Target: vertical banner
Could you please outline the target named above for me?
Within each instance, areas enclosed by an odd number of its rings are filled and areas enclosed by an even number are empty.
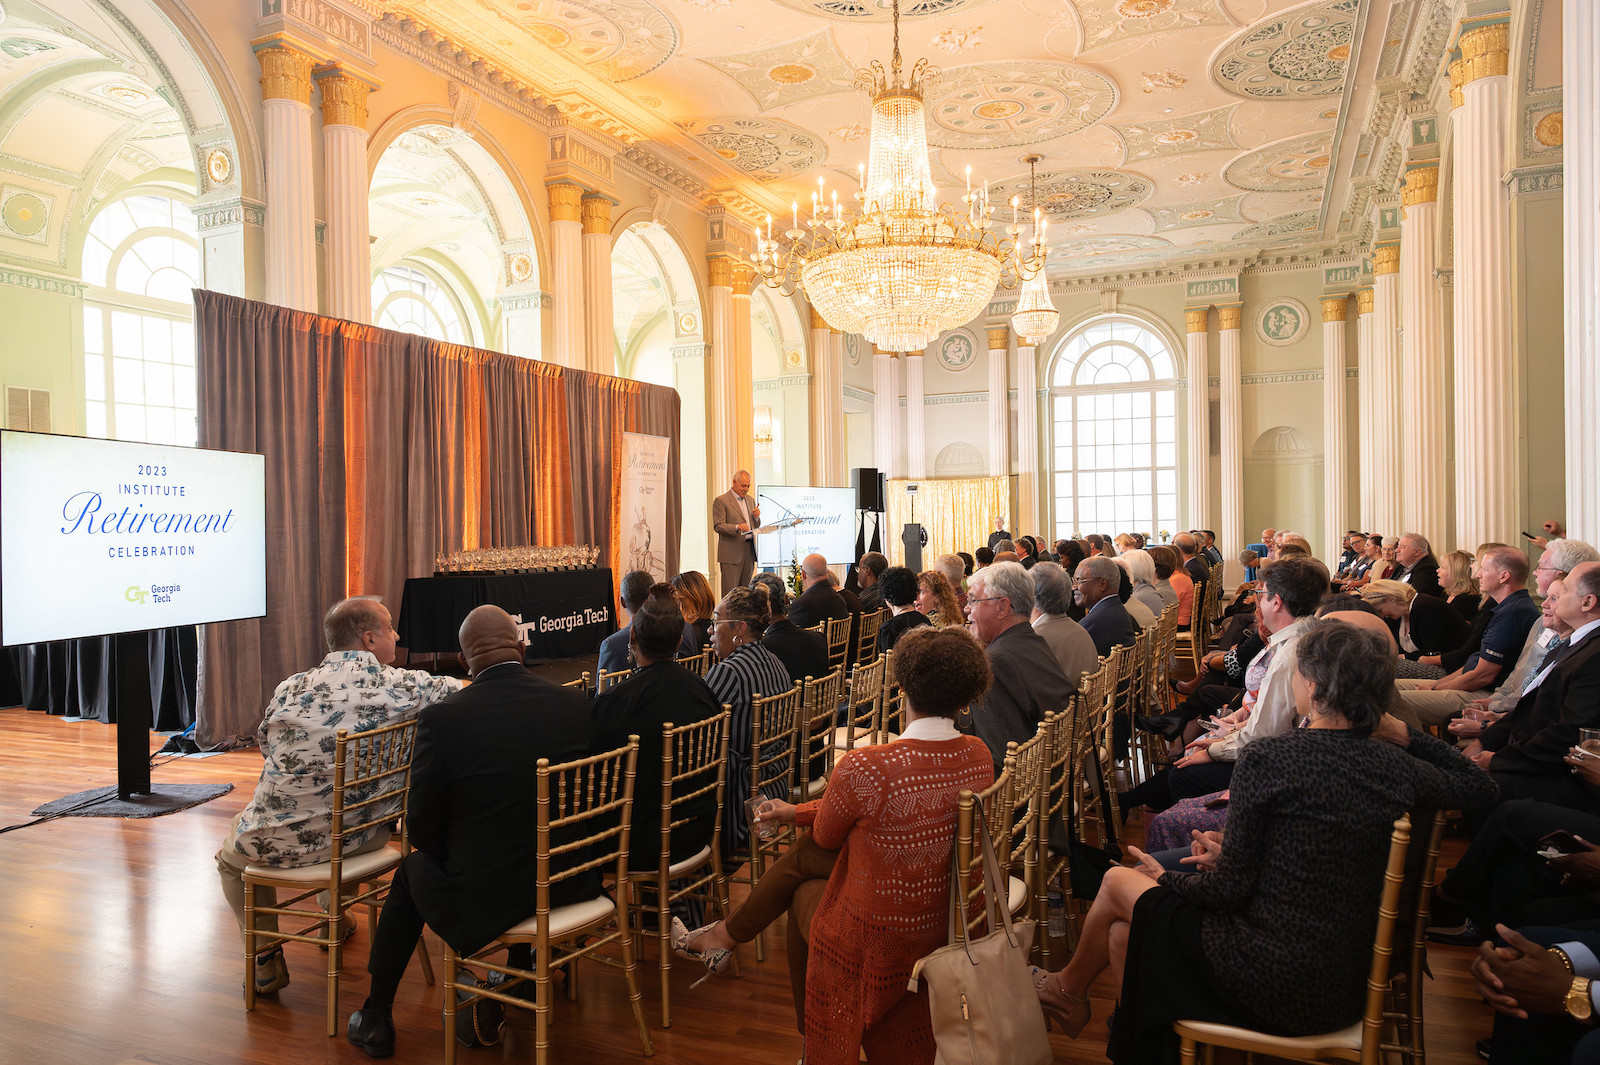
[[[621,511],[622,547],[620,554],[623,573],[639,570],[647,571],[658,581],[666,580],[665,548],[667,493],[668,438],[627,432],[622,433]]]

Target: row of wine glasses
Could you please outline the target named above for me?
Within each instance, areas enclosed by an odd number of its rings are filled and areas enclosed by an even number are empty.
[[[598,564],[600,549],[592,545],[529,546],[497,547],[436,553],[433,570],[437,574],[521,572],[563,568],[592,568]]]

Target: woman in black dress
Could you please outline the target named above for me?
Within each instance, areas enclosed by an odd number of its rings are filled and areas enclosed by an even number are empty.
[[[1346,1027],[1360,1017],[1392,822],[1415,806],[1473,809],[1493,803],[1495,784],[1454,748],[1403,725],[1386,711],[1393,698],[1393,657],[1376,635],[1345,623],[1322,621],[1300,638],[1296,652],[1295,699],[1309,726],[1253,743],[1241,756],[1233,778],[1226,835],[1220,842],[1196,841],[1195,872],[1165,872],[1150,856],[1130,847],[1140,865],[1110,869],[1086,919],[1078,950],[1064,971],[1037,974],[1038,994],[1047,1014],[1075,1036],[1090,1019],[1087,993],[1096,976],[1109,968],[1120,995],[1107,1055],[1123,1065],[1178,1061],[1178,1042],[1171,1023],[1179,1018],[1233,1023],[1285,1035],[1317,1034]]]
[[[905,566],[892,566],[887,569],[879,579],[883,592],[885,603],[891,611],[891,617],[882,624],[879,631],[879,645],[882,650],[891,650],[900,636],[911,629],[931,625],[929,618],[915,607],[919,592],[918,575]]]

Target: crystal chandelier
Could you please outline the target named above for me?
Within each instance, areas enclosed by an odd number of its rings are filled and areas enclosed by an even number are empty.
[[[873,96],[869,160],[860,177],[856,207],[845,207],[819,178],[808,219],[793,205],[791,227],[774,239],[770,215],[764,232],[757,226],[755,268],[765,284],[789,294],[801,287],[814,308],[835,329],[861,335],[885,351],[920,351],[944,331],[970,322],[982,312],[999,285],[1009,288],[1043,274],[1046,252],[1037,218],[1034,239],[1019,243],[1018,199],[1011,199],[1012,223],[1000,234],[990,231],[993,213],[986,184],[974,192],[969,170],[963,210],[937,202],[929,164],[922,86],[936,71],[920,59],[903,78],[899,38],[899,2],[893,4],[894,46],[889,72],[877,61],[858,73],[857,84]]]
[[[1060,317],[1051,300],[1044,271],[1041,266],[1022,286],[1017,307],[1010,321],[1015,332],[1029,345],[1037,345],[1053,334],[1059,322]],[[1042,157],[1031,153],[1022,160],[1029,165],[1029,187],[1032,204],[1033,232],[1030,242],[1030,250],[1042,263],[1046,254],[1045,248],[1047,224],[1037,205],[1035,167]]]

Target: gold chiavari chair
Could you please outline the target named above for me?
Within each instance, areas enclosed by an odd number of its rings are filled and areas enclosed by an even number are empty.
[[[444,1036],[446,1065],[456,1063],[458,1014],[481,998],[491,998],[508,1005],[525,1007],[528,1000],[513,993],[523,983],[534,983],[536,1024],[535,1062],[544,1065],[549,1061],[549,1029],[554,969],[567,965],[569,994],[579,959],[588,956],[615,966],[619,963],[596,952],[617,943],[631,1007],[647,1057],[654,1053],[637,979],[635,942],[630,918],[631,888],[628,854],[638,739],[635,735],[624,748],[556,765],[541,758],[536,765],[537,795],[534,826],[537,861],[534,915],[503,933],[474,955],[461,956],[445,945]],[[613,893],[551,909],[550,887],[596,870],[614,877]],[[530,944],[534,958],[534,969],[520,969],[488,959],[513,944]],[[506,980],[492,987],[486,986],[487,973],[500,973]],[[478,979],[476,984],[457,983],[462,969]]]
[[[867,746],[875,743],[881,723],[881,709],[887,660],[881,657],[868,665],[859,665],[852,671],[848,684],[844,723],[835,729],[833,745],[836,751],[846,752],[857,746]]]
[[[564,683],[560,686],[575,689],[587,697],[594,695],[592,683],[593,679],[592,674],[586,671],[576,678]]]
[[[1408,859],[1406,882],[1398,912],[1407,916],[1409,925],[1395,950],[1396,959],[1391,962],[1389,994],[1384,1016],[1393,1026],[1395,1040],[1380,1047],[1385,1054],[1396,1054],[1412,1065],[1424,1065],[1426,1058],[1424,1034],[1424,998],[1421,981],[1426,973],[1426,929],[1430,921],[1432,898],[1437,878],[1437,866],[1446,819],[1444,811],[1434,811],[1420,855],[1414,851]]]
[[[1052,886],[1061,893],[1069,946],[1075,941],[1077,914],[1071,901],[1070,868],[1066,823],[1067,805],[1073,800],[1070,791],[1072,758],[1076,749],[1073,724],[1081,713],[1076,702],[1071,708],[1047,716],[1040,727],[1045,737],[1043,756],[1040,760],[1040,797],[1036,808],[1038,823],[1035,832],[1037,854],[1034,880],[1034,912],[1048,918]],[[1039,936],[1045,969],[1057,969],[1053,937],[1047,933]],[[1085,674],[1079,689],[1080,697],[1092,674]]]
[[[1119,688],[1128,668],[1129,646],[1118,645],[1104,660],[1103,673],[1097,692],[1097,704],[1088,709],[1091,715],[1088,723],[1090,747],[1085,755],[1096,760],[1098,767],[1098,785],[1086,774],[1086,786],[1093,789],[1103,823],[1120,838],[1123,828],[1114,783],[1114,730],[1118,708]]]
[[[880,723],[877,736],[877,743],[888,743],[898,739],[905,729],[904,696],[894,677],[893,651],[885,651],[881,657],[884,665],[883,680],[884,685],[880,711]]]
[[[1010,842],[1009,820],[1014,782],[1011,772],[1006,767],[992,784],[979,793],[963,790],[957,799],[956,868],[963,878],[965,919],[958,931],[969,937],[977,937],[1002,926],[999,913],[989,913],[989,907],[975,905],[981,898],[987,903],[982,866],[982,853],[978,809],[982,811],[981,824],[987,832],[1002,874],[1010,866]],[[1014,915],[1027,903],[1027,887],[1013,877],[1008,882],[1006,905]]]
[[[1213,1048],[1220,1047],[1300,1062],[1357,1062],[1361,1065],[1376,1065],[1383,1058],[1384,1002],[1389,985],[1391,954],[1403,884],[1411,829],[1409,817],[1402,817],[1394,823],[1367,985],[1367,998],[1362,1018],[1343,1030],[1313,1036],[1297,1037],[1276,1036],[1222,1023],[1185,1020],[1174,1021],[1174,1029],[1180,1040],[1180,1061],[1185,1065],[1196,1065],[1198,1048],[1205,1047],[1209,1063]]]
[[[660,846],[658,866],[650,870],[634,869],[630,874],[635,885],[654,887],[663,1028],[670,1028],[671,904],[694,897],[715,905],[724,919],[730,912],[727,878],[722,867],[720,845],[725,792],[730,710],[725,704],[721,713],[697,723],[679,726],[667,722],[663,728],[660,805]],[[696,819],[692,811],[714,794],[715,808],[709,844],[677,862],[671,859],[672,834]],[[642,907],[635,907],[637,937],[643,942]]]
[[[327,951],[326,1034],[333,1037],[338,1031],[338,991],[346,915],[357,906],[367,907],[369,936],[374,929],[376,911],[387,892],[390,877],[409,849],[405,820],[402,816],[398,849],[386,846],[346,857],[345,848],[358,838],[367,838],[403,813],[409,791],[417,721],[415,717],[400,723],[360,732],[339,729],[335,738],[329,862],[293,867],[250,864],[242,872],[245,894],[244,960],[245,964],[244,997],[246,1011],[255,1009],[256,987],[254,968],[256,954],[287,942],[313,943]],[[266,906],[257,904],[258,887],[296,893]],[[273,915],[281,930],[261,929],[257,923],[261,915]],[[428,984],[433,982],[431,966],[419,940],[418,949]],[[281,931],[283,922],[311,921],[297,931]],[[326,909],[316,897],[326,892]]]
[[[857,655],[856,660],[857,664],[864,664],[873,660],[878,655],[878,633],[883,623],[890,616],[887,607],[874,612],[864,612],[860,615]]]
[[[1129,737],[1127,772],[1131,784],[1140,783],[1153,773],[1153,758],[1149,734],[1137,727],[1136,720],[1137,715],[1155,713],[1150,702],[1154,655],[1159,636],[1158,628],[1142,630],[1134,642],[1129,689],[1124,704],[1124,714]]]
[[[848,663],[850,640],[851,618],[847,616],[839,619],[825,619],[824,633],[828,648],[830,668],[836,669],[845,667]]]
[[[755,695],[752,701],[750,763],[747,795],[741,801],[792,795],[795,778],[796,749],[794,743],[796,723],[801,714],[803,687],[799,682],[788,691],[770,696]],[[754,888],[764,874],[769,855],[775,859],[784,847],[795,838],[795,826],[768,823],[769,836],[763,837],[753,821],[747,824],[746,843],[750,860],[748,875],[729,878]],[[764,937],[758,937],[756,943],[757,959],[764,960]]]
[[[1139,673],[1145,652],[1144,647],[1148,637],[1148,630],[1143,630],[1136,637],[1134,643],[1122,646],[1115,683],[1115,721],[1120,721],[1120,726],[1113,724],[1109,735],[1113,743],[1107,754],[1112,758],[1111,769],[1113,773],[1120,771],[1123,776],[1107,776],[1107,782],[1114,794],[1117,789],[1115,782],[1121,778],[1133,784],[1134,743],[1133,734],[1136,730],[1133,720],[1139,685]],[[1122,759],[1117,758],[1117,734],[1127,737]]]
[[[1032,738],[1020,743],[1008,742],[1005,769],[1013,779],[1008,809],[1008,873],[1024,887],[1022,903],[1012,911],[1026,910],[1034,920],[1043,921],[1046,915],[1035,907],[1033,887],[1038,880],[1040,812],[1045,801],[1045,767],[1048,750],[1048,737],[1045,724],[1041,722]]]
[[[595,694],[602,694],[629,677],[632,671],[627,669],[610,672],[601,672],[595,679],[594,690]]]
[[[844,699],[845,677],[843,670],[835,670],[820,678],[806,678],[802,683],[802,709],[796,718],[795,748],[798,753],[797,781],[790,800],[796,804],[818,798],[823,794],[834,759],[834,731],[839,709]]]
[[[714,661],[714,654],[708,649],[698,654],[676,659],[676,664],[703,678]]]

